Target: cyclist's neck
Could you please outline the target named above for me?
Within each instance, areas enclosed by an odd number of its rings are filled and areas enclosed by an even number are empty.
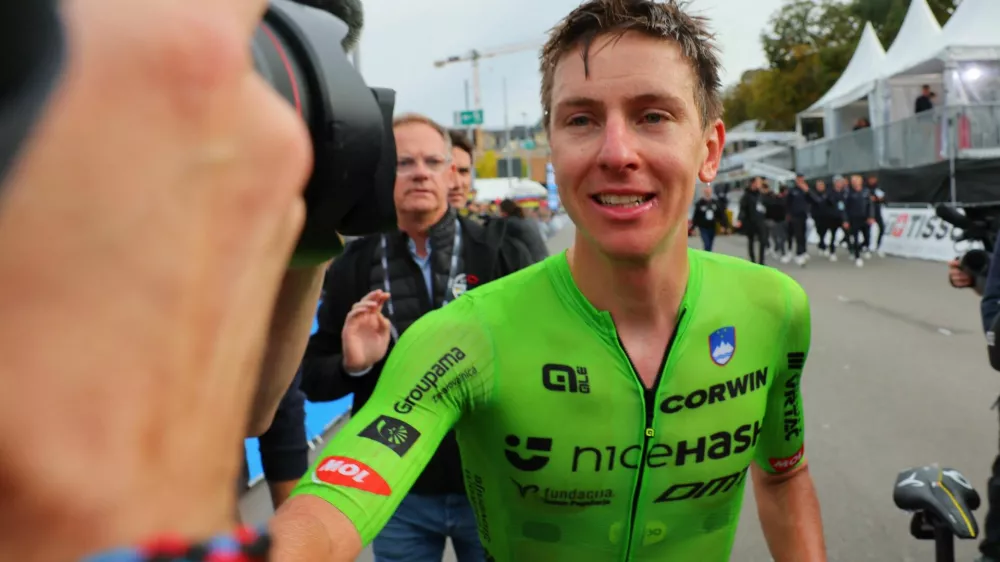
[[[671,243],[670,247],[643,262],[630,262],[613,259],[601,252],[578,234],[576,240],[568,255],[570,267],[575,282],[581,292],[597,309],[610,312],[615,322],[620,328],[626,325],[657,331],[661,329],[672,331],[685,290],[688,276],[687,240],[681,237]]]

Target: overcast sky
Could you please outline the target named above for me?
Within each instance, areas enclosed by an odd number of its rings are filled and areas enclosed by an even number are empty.
[[[465,109],[465,80],[471,81],[471,64],[467,62],[452,64],[440,69],[433,67],[433,61],[456,55],[464,55],[474,48],[483,51],[508,45],[535,42],[541,45],[547,31],[578,4],[581,0],[364,0],[366,22],[361,41],[361,69],[368,85],[390,87],[397,91],[397,113],[411,111],[424,113],[446,125],[452,125],[453,111]],[[724,84],[734,83],[745,70],[762,66],[765,60],[758,38],[770,16],[780,7],[783,0],[692,0],[692,10],[710,18],[722,49]],[[489,128],[502,128],[504,123],[503,80],[507,80],[509,116],[511,126],[537,122],[541,114],[539,99],[540,79],[536,49],[479,61],[485,125]]]

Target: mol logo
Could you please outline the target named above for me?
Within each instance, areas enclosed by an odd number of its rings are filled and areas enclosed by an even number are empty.
[[[370,467],[359,461],[346,457],[332,456],[324,459],[318,464],[312,476],[313,482],[337,487],[349,487],[379,495],[386,496],[391,495],[391,489],[385,479]]]

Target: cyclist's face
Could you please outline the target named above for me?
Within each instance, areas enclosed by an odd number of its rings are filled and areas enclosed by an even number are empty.
[[[552,160],[561,199],[581,234],[609,256],[630,260],[647,258],[676,240],[687,244],[678,233],[686,229],[688,209],[692,202],[697,178],[706,184],[715,179],[725,132],[720,120],[704,128],[695,99],[696,78],[691,66],[674,43],[629,32],[618,40],[599,38],[592,44],[586,73],[580,51],[571,51],[562,58],[554,72],[550,124]]]
[[[397,174],[395,183],[394,198],[398,213],[430,213],[443,209],[447,204],[448,187],[454,176],[454,165],[444,139],[439,132],[430,126],[422,123],[407,123],[394,128],[394,135],[397,149]]]

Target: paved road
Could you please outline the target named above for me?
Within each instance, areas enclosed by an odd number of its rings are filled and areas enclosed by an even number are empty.
[[[961,470],[982,492],[997,445],[997,412],[989,409],[1000,388],[1000,376],[989,369],[978,319],[978,302],[969,291],[952,290],[946,283],[943,264],[890,258],[872,260],[862,270],[843,260],[834,264],[814,257],[804,269],[780,265],[804,286],[812,303],[812,347],[803,382],[809,459],[822,506],[830,561],[850,562],[932,561],[933,544],[912,540],[908,534],[908,516],[893,507],[890,492],[897,472],[911,465],[938,462]],[[733,558],[734,562],[770,562],[757,520],[752,493],[749,489]],[[244,501],[244,513],[257,522],[268,515],[260,490],[254,492]],[[745,256],[743,237],[718,240],[717,252]],[[567,247],[573,235],[570,227],[551,241],[553,252]],[[958,544],[958,560],[971,560],[977,554],[973,542]],[[369,553],[358,560],[371,561]]]

